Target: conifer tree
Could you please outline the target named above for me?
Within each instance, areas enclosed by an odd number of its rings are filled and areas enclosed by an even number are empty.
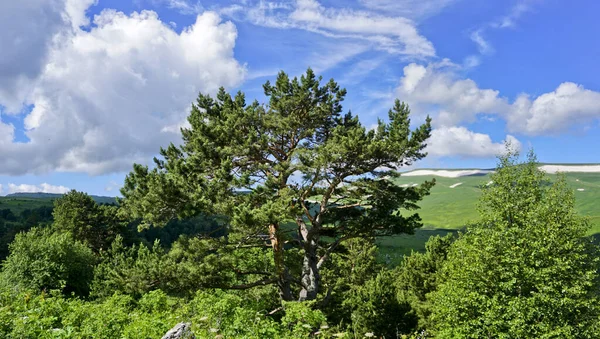
[[[284,72],[280,72],[274,85],[268,82],[263,86],[268,104],[247,103],[243,92],[231,97],[222,87],[215,98],[200,93],[188,119],[189,127],[182,128],[183,144],[162,149],[153,169],[137,164],[127,177],[123,190],[123,211],[144,220],[145,225],[163,225],[171,219],[187,217],[201,213],[221,216],[228,231],[227,246],[239,249],[261,243],[268,245],[273,259],[272,272],[250,272],[256,280],[229,288],[247,288],[268,284],[276,284],[283,300],[315,300],[320,292],[320,268],[344,241],[354,238],[410,233],[421,224],[418,214],[401,214],[401,209],[414,210],[418,201],[429,192],[433,182],[426,182],[418,187],[399,187],[390,180],[397,175],[394,170],[413,163],[426,155],[424,149],[431,132],[430,119],[411,131],[408,106],[397,100],[388,115],[388,123],[380,120],[374,129],[367,130],[353,113],[343,113],[341,104],[346,94],[333,79],[325,84],[309,69],[302,77],[290,79]]]

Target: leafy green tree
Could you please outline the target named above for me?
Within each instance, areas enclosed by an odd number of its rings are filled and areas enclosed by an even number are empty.
[[[60,198],[55,200],[53,214],[54,219],[53,226],[54,230],[70,232],[76,239],[86,243],[97,252],[101,249],[107,249],[112,240],[124,229],[125,225],[121,221],[117,215],[118,207],[107,205],[100,206],[90,196],[83,192],[72,190]]]
[[[575,214],[573,190],[566,185],[565,177],[560,175],[552,185],[546,174],[538,169],[535,157],[531,152],[526,163],[517,163],[517,154],[511,153],[500,158],[500,165],[492,178],[494,184],[485,190],[480,201],[481,221],[467,230],[451,247],[443,271],[443,280],[432,298],[434,304],[432,317],[437,338],[586,338],[599,337],[598,276],[598,251],[586,234],[589,229],[587,221]]]
[[[170,220],[200,214],[224,216],[230,245],[237,248],[244,246],[264,246],[266,237],[273,254],[274,270],[258,276],[257,280],[246,287],[268,284],[277,284],[282,300],[293,300],[296,291],[299,300],[315,300],[321,290],[321,267],[340,244],[350,239],[412,232],[421,225],[418,215],[401,214],[399,209],[412,210],[433,184],[429,181],[418,187],[402,188],[385,179],[395,175],[393,170],[422,158],[431,130],[429,117],[423,125],[411,131],[408,106],[397,101],[388,114],[389,122],[379,121],[375,129],[367,130],[352,113],[342,114],[342,101],[347,93],[332,80],[321,86],[321,80],[310,69],[298,80],[280,72],[274,85],[268,82],[263,86],[269,104],[247,103],[241,91],[233,97],[221,88],[215,99],[200,93],[188,119],[190,127],[182,129],[183,145],[163,149],[154,169],[136,164],[126,179],[122,190],[124,211],[134,217],[143,218],[147,224],[162,225]],[[299,260],[290,260],[294,249],[300,253]]]
[[[89,293],[89,284],[93,277],[93,270],[96,263],[96,258],[90,249],[81,242],[73,240],[71,235],[67,233],[54,233],[49,229],[34,228],[28,232],[18,234],[10,247],[10,254],[3,264],[3,270],[1,276],[3,283],[22,289],[48,290],[59,289],[67,294],[73,292],[78,295],[84,296]]]
[[[321,307],[326,314],[330,322],[343,325],[348,327],[352,327],[352,312],[356,309],[356,305],[350,296],[356,293],[356,289],[361,287],[371,279],[375,278],[383,267],[377,261],[378,250],[373,239],[358,238],[349,240],[339,247],[337,251],[331,255],[330,259],[322,268],[322,286],[326,291],[326,296],[322,301]]]
[[[398,300],[401,302],[407,302],[411,307],[411,315],[417,318],[418,322],[409,332],[431,328],[430,316],[432,309],[432,305],[428,295],[436,290],[440,282],[440,273],[446,260],[448,251],[455,238],[453,232],[443,237],[438,235],[430,237],[425,246],[426,250],[424,253],[414,252],[404,258],[402,264],[398,269],[398,273],[396,277],[396,284],[398,291]]]
[[[348,296],[344,303],[352,305],[352,328],[355,334],[362,335],[369,333],[381,338],[397,338],[400,333],[408,333],[416,327],[417,320],[415,316],[411,314],[411,306],[406,301],[397,299],[397,291],[395,283],[395,277],[392,271],[383,268],[374,278],[369,280],[363,285],[353,286],[352,291]]]

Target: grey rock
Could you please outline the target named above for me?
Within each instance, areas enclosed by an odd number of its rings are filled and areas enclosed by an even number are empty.
[[[189,323],[179,323],[176,325],[163,336],[162,339],[195,339],[195,337],[191,330],[191,324]]]

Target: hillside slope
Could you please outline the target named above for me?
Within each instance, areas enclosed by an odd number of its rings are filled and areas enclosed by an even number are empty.
[[[478,214],[476,208],[478,199],[484,186],[490,184],[490,170],[470,170],[418,170],[405,173],[394,181],[399,185],[411,185],[435,178],[437,183],[430,193],[420,204],[422,208],[419,212],[427,228],[460,229],[469,222],[477,220]],[[581,215],[588,216],[592,225],[592,233],[600,233],[600,165],[572,166],[563,165],[558,167],[565,174],[569,186],[573,188],[576,200],[576,208]],[[550,168],[555,169],[556,165],[543,165],[543,169]],[[556,174],[549,174],[550,178],[555,178]],[[579,170],[576,172],[568,172],[568,170]]]

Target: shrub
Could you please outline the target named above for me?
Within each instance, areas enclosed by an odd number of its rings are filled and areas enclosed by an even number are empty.
[[[4,263],[1,277],[5,284],[13,285],[18,289],[50,290],[57,289],[66,294],[74,293],[80,296],[86,296],[89,292],[89,284],[93,277],[93,270],[97,259],[89,248],[84,244],[73,239],[69,233],[54,233],[48,229],[35,228],[26,233],[18,234],[9,247],[11,253]]]

